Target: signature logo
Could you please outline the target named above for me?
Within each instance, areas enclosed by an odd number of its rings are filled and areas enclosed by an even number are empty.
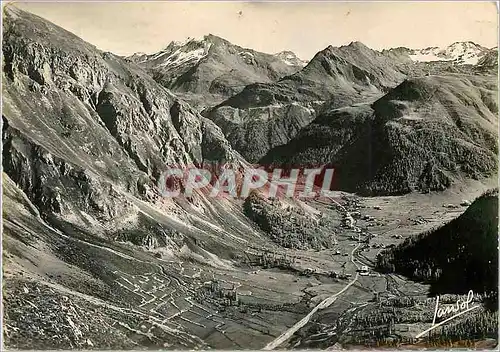
[[[439,304],[440,300],[440,296],[437,296],[432,326],[424,331],[415,336],[415,338],[419,338],[424,335],[436,328],[466,313],[480,307],[479,305],[472,305],[473,297],[474,295],[471,289],[468,294],[466,299],[458,299],[455,304],[451,305],[441,306],[441,308]],[[442,321],[436,324],[436,319],[445,317],[449,316],[449,317]],[[454,315],[450,316],[448,315],[452,314]]]

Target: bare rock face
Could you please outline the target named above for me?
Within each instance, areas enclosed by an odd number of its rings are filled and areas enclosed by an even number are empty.
[[[103,134],[101,139],[109,139],[110,135],[115,140],[93,144],[99,145],[118,144],[123,153],[143,172],[154,175],[164,163],[177,163],[200,162],[207,156],[202,154],[203,136],[201,127],[209,124],[191,108],[160,86],[140,69],[109,53],[103,53],[66,31],[36,17],[11,8],[6,16],[3,49],[5,58],[6,106],[14,112],[14,108],[31,113],[53,113],[45,123],[51,127],[57,127],[75,142],[90,137],[84,135],[96,125]],[[30,95],[45,103],[36,107],[33,102],[26,102],[31,108],[26,109],[20,100]],[[14,126],[19,124],[23,114],[8,116],[7,120]],[[90,121],[81,121],[82,114]],[[92,123],[91,128],[85,127]]]
[[[117,186],[103,180],[92,171],[73,164],[52,154],[43,147],[34,143],[18,130],[9,126],[8,122],[4,119],[3,142],[3,151],[4,155],[3,164],[4,170],[20,188],[30,197],[32,202],[39,210],[42,218],[49,218],[54,215],[64,218],[70,218],[73,222],[85,227],[93,227],[96,223],[88,219],[94,219],[102,223],[108,223],[118,216],[122,216],[128,213],[136,213],[137,209],[117,191],[116,187],[124,187],[132,193],[137,193],[138,188],[130,174]]]
[[[491,74],[495,74],[497,69],[498,69],[498,48],[493,48],[485,53],[479,60],[476,66],[479,71],[482,72],[486,71],[487,72],[491,72]]]
[[[315,102],[302,104],[296,102],[289,104],[278,104],[271,106],[248,108],[250,109],[235,109],[229,106],[222,106],[218,108],[215,113],[210,116],[214,123],[221,127],[228,138],[231,142],[232,147],[237,150],[250,162],[258,162],[268,151],[274,147],[285,144],[297,134],[301,128],[310,123],[316,117],[315,106]]]
[[[137,218],[138,209],[122,194],[126,193],[145,200],[154,201],[157,177],[167,166],[199,164],[213,160],[238,164],[243,159],[231,147],[220,130],[214,123],[198,114],[191,106],[176,97],[136,66],[110,53],[104,53],[70,33],[38,17],[8,6],[5,11],[3,51],[4,55],[3,100],[4,109],[3,144],[4,171],[28,196],[46,218],[53,215],[80,225],[98,228],[127,217]]]

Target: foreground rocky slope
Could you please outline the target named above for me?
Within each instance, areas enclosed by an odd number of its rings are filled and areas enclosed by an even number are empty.
[[[498,108],[496,78],[459,75],[414,78],[407,80],[371,105],[356,105],[337,109],[333,107],[325,111],[286,145],[273,149],[260,161],[265,164],[294,165],[309,163],[334,165],[336,169],[336,188],[373,195],[380,194],[399,194],[416,190],[427,191],[443,190],[464,178],[478,179],[488,177],[496,172],[498,147],[496,140],[498,124],[497,112]]]

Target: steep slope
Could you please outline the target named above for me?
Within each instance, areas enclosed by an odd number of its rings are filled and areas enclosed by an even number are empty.
[[[263,53],[237,46],[222,38],[210,34],[199,40],[190,38],[184,43],[172,42],[163,51],[150,55],[134,55],[128,58],[150,72],[154,79],[164,86],[178,93],[189,93],[184,96],[196,103],[198,98],[200,104],[219,102],[241,91],[246,85],[257,82],[266,83],[275,81],[282,77],[294,73],[304,65],[293,53],[273,55]]]
[[[494,48],[490,50],[480,59],[475,67],[476,72],[481,73],[487,73],[495,75],[498,71],[498,48]]]
[[[166,166],[220,163],[244,166],[247,162],[232,149],[219,128],[155,81],[138,66],[112,54],[102,52],[68,32],[40,18],[8,5],[4,7],[3,34],[3,191],[3,301],[5,324],[5,345],[10,348],[113,349],[159,348],[182,349],[234,348],[239,347],[260,348],[305,314],[310,295],[304,291],[316,278],[295,279],[307,267],[322,267],[331,263],[326,254],[311,259],[309,250],[296,250],[292,261],[279,245],[286,238],[270,236],[244,214],[243,200],[211,197],[200,191],[190,197],[162,198],[156,187],[158,175]],[[304,229],[320,215],[291,199],[286,210],[279,204],[270,204],[264,217],[291,226],[296,233],[297,248],[323,248],[332,233],[327,227],[320,236]],[[278,285],[271,291],[267,288],[270,275],[276,276]],[[304,215],[304,221],[294,221],[289,214]],[[273,271],[278,266],[285,272]]]
[[[305,126],[316,117],[316,110],[327,100],[331,106],[339,107],[362,101],[371,100],[382,95],[384,91],[402,81],[404,76],[389,58],[368,48],[357,41],[347,46],[336,48],[331,46],[320,52],[298,73],[284,78],[273,84],[253,84],[248,86],[240,93],[234,96],[207,112],[206,116],[216,123],[221,128],[233,147],[251,162],[256,162],[271,148],[284,144],[292,138]]]
[[[473,202],[464,214],[438,229],[410,238],[396,248],[383,252],[378,258],[378,266],[380,270],[400,273],[416,280],[428,281],[432,283],[434,293],[466,293],[470,290],[480,293],[490,293],[498,290],[498,191],[492,191],[483,195]]]
[[[375,195],[405,193],[414,190],[427,191],[444,189],[464,177],[477,179],[494,174],[497,166],[497,137],[498,119],[496,115],[498,107],[496,77],[479,77],[454,75],[450,76],[431,76],[407,80],[371,105],[358,105],[337,109],[333,106],[326,110],[286,145],[271,150],[260,162],[266,164],[306,165],[310,163],[335,165],[336,169],[336,188]]]
[[[218,127],[159,85],[139,67],[109,53],[104,53],[70,33],[38,17],[8,5],[3,8],[3,131],[3,272],[3,303],[6,326],[5,344],[17,348],[135,348],[139,347],[187,349],[235,346],[219,336],[221,320],[239,332],[242,328],[218,312],[230,290],[224,286],[225,271],[232,270],[245,258],[249,261],[263,249],[276,247],[243,213],[241,205],[226,199],[209,199],[199,192],[190,198],[161,199],[156,189],[156,177],[165,166],[207,163],[214,161],[240,164],[245,161],[231,148]],[[208,316],[200,333],[199,325],[186,323],[184,315],[200,313]],[[263,346],[269,338],[258,332],[250,335],[255,338],[253,347]],[[203,285],[213,279],[214,286]]]
[[[228,258],[245,249],[246,243],[266,244],[266,239],[254,241],[262,236],[245,216],[240,205],[225,199],[209,199],[202,193],[189,198],[164,199],[159,196],[157,186],[158,175],[166,166],[209,164],[213,162],[240,165],[245,162],[238,153],[234,152],[218,127],[192,110],[189,106],[159,85],[140,69],[111,54],[101,52],[70,33],[36,16],[7,5],[4,16],[3,138],[3,170],[27,197],[46,222],[63,233],[77,233],[86,238],[103,238],[109,241],[118,240],[137,245],[141,250],[166,252],[171,256],[179,255],[182,247],[196,241],[191,250],[204,246],[203,256],[218,255]]]
[[[3,168],[8,175],[27,195],[44,216],[50,216],[90,228],[101,237],[103,229],[111,228],[126,219],[133,219],[131,226],[140,226],[141,210],[128,197],[135,197],[152,202],[159,202],[156,181],[161,171],[168,166],[207,163],[214,161],[239,164],[243,160],[231,148],[219,129],[210,121],[200,116],[188,105],[160,86],[139,68],[111,54],[101,52],[70,33],[44,20],[10,6],[5,9],[3,52],[4,56],[3,99]],[[175,204],[168,205],[187,217],[192,204]],[[151,234],[155,242],[165,243],[163,231]],[[141,243],[145,233],[136,230],[134,242]]]
[[[241,229],[233,228],[231,236],[241,231],[245,237],[254,233],[248,230],[244,214],[233,209],[236,205],[223,200],[210,202],[211,212],[202,213],[208,202],[203,195],[197,195],[190,200],[163,200],[158,197],[157,182],[159,174],[168,166],[209,164],[213,162],[241,165],[247,163],[230,146],[217,126],[197,113],[187,104],[159,85],[138,67],[108,53],[104,53],[70,33],[42,19],[11,6],[6,6],[4,16],[3,132],[3,169],[28,197],[44,217],[85,227],[99,236],[116,236],[107,230],[115,228],[117,232],[123,219],[132,219],[131,227],[142,227],[143,200],[174,213],[188,223],[202,220],[192,216],[192,207],[198,207],[203,221],[220,221],[220,214],[228,211],[242,217]],[[150,232],[151,239],[159,245],[166,244],[164,230]],[[132,242],[142,243],[145,233],[138,229]],[[190,225],[178,225],[187,230]],[[227,232],[219,230],[219,235]]]

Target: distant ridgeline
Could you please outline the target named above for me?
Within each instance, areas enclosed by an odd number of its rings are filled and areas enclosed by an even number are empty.
[[[382,272],[396,272],[418,281],[431,283],[431,294],[452,293],[465,293],[471,289],[476,293],[492,294],[496,297],[498,293],[498,188],[487,192],[475,200],[469,208],[459,217],[438,229],[409,238],[400,245],[392,249],[382,252],[377,259],[377,269]]]

